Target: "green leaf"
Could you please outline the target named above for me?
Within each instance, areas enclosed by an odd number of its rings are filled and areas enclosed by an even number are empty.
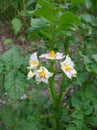
[[[16,69],[20,68],[23,62],[23,59],[21,51],[19,47],[17,46],[12,46],[11,48],[2,55],[2,59],[4,64],[4,69],[7,71],[9,71],[13,69],[11,68]]]
[[[81,107],[81,99],[78,91],[75,91],[73,94],[71,102],[72,102],[72,106],[76,108],[76,109],[80,109]]]
[[[12,26],[15,34],[17,34],[20,30],[22,27],[22,23],[20,19],[16,18],[15,17],[12,21]]]
[[[84,120],[76,119],[75,119],[71,122],[75,125],[76,125],[77,130],[83,130],[83,126]]]
[[[35,31],[39,29],[48,27],[49,25],[47,20],[43,18],[32,18],[31,21],[31,26],[33,26],[28,29],[32,31],[31,32]]]
[[[72,114],[71,116],[76,119],[81,120],[83,120],[84,116],[81,110],[75,110]]]
[[[57,13],[58,12],[60,11],[56,9],[55,9],[49,1],[41,0],[38,1],[39,7],[39,8],[33,12],[33,16],[43,17],[44,18],[48,20],[49,21],[53,22]]]
[[[12,99],[16,99],[20,98],[23,94],[26,88],[26,77],[21,73],[17,71],[12,71],[8,73],[5,77],[5,88],[8,93],[8,94]]]
[[[85,101],[81,103],[83,113],[86,115],[90,115],[93,111],[93,107],[90,103],[90,101]]]
[[[96,116],[92,116],[88,118],[87,119],[88,123],[94,127],[97,127],[97,116],[95,115]]]
[[[85,80],[85,73],[83,72],[78,72],[78,74],[76,78],[74,83],[81,86],[83,84]],[[80,68],[79,67],[79,69],[80,69]]]
[[[91,72],[92,72],[96,74],[97,74],[97,63],[96,65],[93,61],[92,65],[90,65],[90,68]]]
[[[86,65],[91,63],[92,61],[87,57],[89,56],[83,56],[84,60],[84,64]]]
[[[48,1],[42,0],[38,0],[38,4],[45,8],[52,10],[53,8],[52,4],[47,0]]]
[[[20,129],[24,130],[28,130],[26,129],[31,130],[33,129],[34,130],[38,130],[37,126],[33,123],[31,121],[30,123],[26,121],[22,122],[20,126],[19,125],[18,130],[22,130]]]
[[[65,129],[68,130],[77,130],[77,128],[73,126],[69,126]]]
[[[56,9],[52,3],[50,3],[50,1],[43,0],[39,0],[38,2],[39,6],[39,8],[33,12],[33,16],[35,16],[42,17],[46,19],[50,22],[54,24],[56,19],[57,22],[58,19],[57,18],[59,14],[62,9],[57,7]]]
[[[86,4],[86,6],[89,10],[92,6],[92,0],[85,0]]]
[[[5,45],[7,45],[13,42],[12,39],[7,39],[2,43]]]
[[[97,26],[96,20],[94,16],[92,15],[86,14],[84,14],[79,17],[84,21],[93,25],[93,26]]]
[[[72,0],[71,2],[73,5],[78,4],[85,4],[85,0]]]
[[[59,22],[59,26],[56,28],[61,29],[70,28],[76,26],[74,25],[78,26],[81,26],[81,22],[78,17],[79,16],[77,16],[70,12],[67,12],[63,13],[60,17]]]
[[[83,59],[84,64],[86,65],[91,63],[92,62],[89,58],[88,56],[84,55],[80,52],[79,53],[80,55]]]
[[[32,114],[32,116],[30,116],[25,120],[21,120],[18,124],[18,126],[16,130],[18,129],[19,130],[28,130],[26,129],[31,130],[39,130],[39,118],[38,120],[36,116],[35,118]]]
[[[8,126],[9,127],[11,127],[12,126],[14,122],[13,121],[14,119],[12,118],[14,118],[12,113],[11,108],[10,110],[7,106],[3,106],[2,108],[1,106],[0,114],[0,118],[4,124]],[[1,129],[0,128],[0,130],[1,130]]]
[[[70,114],[68,110],[64,108],[63,109],[61,115],[61,120],[67,123],[69,123],[71,120]]]
[[[95,61],[97,62],[97,54],[93,54],[92,56]]]

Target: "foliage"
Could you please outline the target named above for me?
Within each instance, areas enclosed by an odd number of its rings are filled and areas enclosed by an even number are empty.
[[[48,92],[49,88],[45,83],[41,83],[37,85],[34,79],[27,81],[27,76],[28,70],[27,70],[30,52],[26,57],[22,49],[18,46],[13,44],[12,47],[0,55],[0,100],[1,104],[0,109],[0,119],[4,125],[8,127],[9,130],[48,130],[56,130],[56,120],[57,116],[60,123],[60,130],[90,130],[97,129],[97,106],[96,102],[97,98],[97,45],[97,12],[97,0],[36,0],[38,1],[24,0],[20,1],[20,0],[15,1],[9,0],[0,0],[0,17],[1,21],[9,21],[14,33],[14,38],[12,39],[9,38],[4,41],[4,46],[8,46],[9,43],[13,43],[13,39],[17,37],[21,30],[25,25],[25,18],[28,23],[29,27],[26,32],[28,36],[26,40],[34,42],[30,42],[27,44],[31,47],[29,52],[36,50],[38,50],[38,56],[48,50],[62,51],[64,54],[68,54],[73,59],[77,73],[77,77],[71,80],[69,80],[63,73],[64,77],[61,85],[60,80],[55,80],[55,83],[58,87],[58,91],[56,87],[56,94],[58,98],[56,100],[60,102],[60,108],[56,110],[53,104],[51,96]],[[49,69],[49,64],[46,65],[44,61],[43,64]],[[5,129],[2,125],[0,129]],[[72,87],[74,92],[71,94]],[[59,69],[58,71],[59,75],[60,73]],[[55,72],[57,73],[57,68]],[[62,92],[63,94],[61,98]],[[30,20],[30,26],[29,24]]]

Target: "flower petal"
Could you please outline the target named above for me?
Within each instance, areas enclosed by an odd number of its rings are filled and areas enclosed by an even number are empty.
[[[56,55],[56,59],[63,59],[65,56],[64,57],[63,53],[57,52]]]
[[[61,68],[66,75],[67,77],[71,79],[72,77],[76,77],[77,72],[76,71],[74,68],[74,64],[71,60],[71,58],[67,55],[65,60],[64,61],[59,64],[61,64]]]
[[[30,79],[34,77],[35,73],[31,73],[33,72],[30,70],[27,76],[27,79]]]
[[[27,68],[31,70],[32,69],[38,66],[39,64],[39,62],[37,56],[37,52],[33,53],[30,57],[29,64],[31,66],[27,67]]]

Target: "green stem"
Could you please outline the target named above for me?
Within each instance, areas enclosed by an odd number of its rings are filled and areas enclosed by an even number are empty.
[[[53,101],[54,106],[56,111],[55,112],[55,116],[56,126],[56,130],[60,130],[60,116],[59,118],[60,106],[58,99],[57,101],[57,97],[54,87],[54,79],[52,79],[54,78],[50,79],[50,88],[49,86],[50,89],[51,97]]]
[[[56,130],[60,130],[60,118],[58,116],[56,119]]]
[[[54,87],[54,83],[53,79],[54,81],[53,77],[51,80],[50,78],[50,82],[49,89],[53,103],[56,108],[56,93]]]
[[[61,85],[60,88],[59,97],[58,95],[58,100],[59,104],[61,104],[63,95],[64,89],[63,85]],[[62,83],[65,81],[65,78],[63,74]]]
[[[88,86],[90,83],[94,74],[92,73],[91,72],[87,79],[83,84],[83,90],[86,91]]]
[[[40,117],[41,119],[50,118],[54,118],[54,115],[52,114],[48,114],[50,115],[41,115]]]
[[[49,88],[52,100],[53,100],[53,102],[55,109],[55,116],[56,126],[56,130],[60,130],[60,110],[61,106],[59,105],[61,105],[60,101],[62,100],[58,100],[61,99],[61,95],[62,93],[60,89],[60,97],[59,99],[59,95],[57,95],[54,87],[54,74],[53,76],[50,80],[50,84]],[[50,67],[50,71],[53,72],[54,72],[54,62],[56,61],[51,61]]]

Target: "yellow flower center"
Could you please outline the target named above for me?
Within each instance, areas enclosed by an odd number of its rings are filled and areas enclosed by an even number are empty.
[[[54,58],[55,57],[55,53],[52,49],[50,52],[50,57]]]
[[[45,73],[43,68],[42,71],[40,73],[40,77],[43,78],[45,77]]]
[[[70,71],[71,69],[71,67],[67,65],[64,65],[64,67],[66,71]]]
[[[37,61],[30,61],[29,64],[32,65],[36,65],[37,63]]]

